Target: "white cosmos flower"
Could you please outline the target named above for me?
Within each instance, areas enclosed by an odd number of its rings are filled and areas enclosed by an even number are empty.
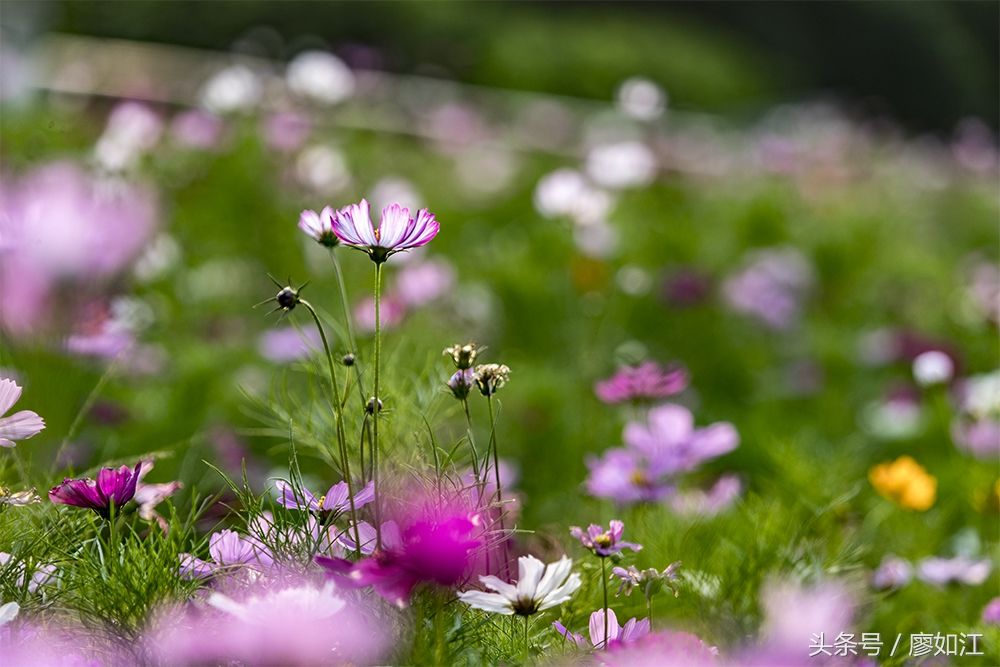
[[[505,615],[516,614],[526,616],[549,609],[569,600],[581,584],[580,575],[571,572],[572,560],[565,556],[558,561],[547,565],[533,556],[523,556],[518,559],[519,577],[516,585],[507,583],[494,576],[481,576],[480,581],[485,587],[497,592],[465,591],[458,594],[459,599],[474,608]]]
[[[10,379],[0,379],[0,447],[14,447],[17,440],[25,440],[35,435],[45,428],[44,420],[35,412],[28,410],[23,410],[8,416],[3,416],[17,402],[21,395],[21,387]]]
[[[11,602],[0,605],[0,627],[14,620],[17,616],[19,612],[19,604],[16,602]]]

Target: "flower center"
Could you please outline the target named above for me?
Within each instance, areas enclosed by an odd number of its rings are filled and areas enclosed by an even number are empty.
[[[527,597],[520,597],[512,604],[515,614],[522,616],[529,616],[533,614],[537,611],[537,603],[533,598]]]
[[[611,546],[613,544],[613,540],[609,534],[606,533],[594,538],[594,542],[597,546],[606,548]]]

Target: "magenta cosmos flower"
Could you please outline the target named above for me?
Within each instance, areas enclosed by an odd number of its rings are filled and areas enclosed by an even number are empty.
[[[334,233],[343,243],[366,252],[375,263],[382,263],[395,253],[423,246],[430,242],[438,234],[439,226],[434,215],[426,209],[418,210],[416,217],[411,218],[409,209],[397,204],[391,204],[383,208],[381,221],[377,230],[371,222],[368,200],[363,200],[358,204],[352,204],[336,212],[331,222]]]
[[[618,553],[627,548],[633,551],[641,551],[642,545],[621,540],[625,526],[621,520],[611,520],[607,532],[600,525],[590,524],[585,533],[581,528],[574,526],[570,528],[571,535],[580,541],[582,545],[600,557],[606,557]]]
[[[116,469],[108,467],[101,469],[96,480],[88,478],[78,479],[66,479],[49,491],[49,497],[52,502],[92,509],[105,518],[109,517],[112,506],[119,508],[132,499],[135,494],[140,471],[143,465],[141,461],[132,469],[124,465]]]
[[[379,595],[402,608],[407,606],[413,589],[420,583],[429,583],[452,587],[461,582],[470,568],[473,552],[481,543],[475,536],[478,529],[476,521],[464,515],[428,516],[417,519],[400,530],[385,530],[392,522],[383,523],[382,550],[356,563],[342,559],[318,556],[316,560],[341,586],[354,587],[372,586]]]
[[[29,410],[23,410],[6,417],[2,416],[12,408],[21,396],[22,388],[10,379],[1,379],[0,384],[0,447],[15,447],[15,441],[28,439],[43,430],[45,426],[44,421],[37,413]]]
[[[605,403],[612,404],[630,401],[653,400],[673,395],[683,391],[688,385],[688,373],[678,366],[664,367],[654,361],[648,361],[636,366],[622,367],[611,377],[596,383],[595,392],[599,399]]]

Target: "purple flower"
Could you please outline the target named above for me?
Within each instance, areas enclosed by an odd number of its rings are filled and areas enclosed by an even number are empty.
[[[994,597],[985,607],[982,613],[982,623],[989,625],[1000,625],[1000,597]]]
[[[649,619],[638,620],[634,618],[629,619],[624,625],[619,625],[615,612],[611,609],[607,610],[608,626],[608,637],[604,637],[605,619],[604,609],[598,609],[591,614],[589,622],[589,645],[581,634],[569,632],[559,621],[553,622],[553,627],[562,635],[581,648],[612,648],[634,642],[649,634],[650,630],[650,624]]]
[[[400,529],[397,537],[390,532],[383,531],[383,549],[356,563],[341,559],[318,556],[315,560],[343,587],[372,587],[380,596],[402,608],[407,606],[413,589],[420,583],[428,583],[451,587],[463,580],[470,566],[473,550],[480,545],[480,540],[473,536],[477,529],[475,521],[462,514],[450,515],[446,512],[429,512]]]
[[[408,263],[400,270],[395,281],[398,298],[405,306],[413,308],[424,305],[441,297],[451,291],[455,282],[455,272],[451,265],[442,260],[429,260],[418,262]]]
[[[642,502],[658,502],[673,492],[674,488],[672,480],[651,472],[649,463],[641,453],[629,449],[615,448],[606,451],[601,458],[590,457],[587,462],[590,474],[586,482],[586,487],[589,494],[596,497],[612,499],[621,504],[628,504]]]
[[[213,114],[199,110],[191,110],[177,114],[171,122],[170,131],[175,142],[186,147],[200,149],[208,149],[218,145],[224,130],[223,122]]]
[[[35,412],[28,410],[22,410],[6,417],[2,416],[9,411],[20,398],[23,389],[11,379],[0,379],[0,447],[15,447],[15,441],[28,439],[35,435],[45,428],[44,420]]]
[[[958,447],[977,458],[984,460],[996,460],[1000,455],[1000,420],[988,418],[984,418],[978,421],[958,418],[953,422],[951,430],[952,438]]]
[[[629,643],[612,644],[609,651],[600,653],[597,658],[599,664],[608,667],[681,667],[705,667],[717,663],[718,649],[708,645],[695,635],[686,632],[666,631],[651,633],[642,632],[641,636],[635,636],[636,626]]]
[[[277,480],[275,485],[279,493],[278,503],[287,508],[294,509],[306,509],[318,514],[326,514],[339,515],[350,510],[351,506],[347,481],[341,481],[331,486],[326,493],[318,498],[306,489],[297,490],[289,484],[283,480]],[[354,496],[354,505],[355,509],[362,507],[374,500],[374,487],[373,482],[369,482],[365,487],[357,491]]]
[[[470,368],[456,371],[447,382],[448,387],[456,399],[462,400],[468,396],[471,390],[475,385],[474,370]]]
[[[962,556],[952,558],[932,557],[924,559],[918,564],[917,577],[924,582],[937,586],[944,586],[950,583],[959,583],[967,585],[981,585],[989,575],[992,565],[989,559],[977,560]]]
[[[377,263],[385,262],[392,254],[425,245],[435,237],[439,230],[439,224],[432,213],[425,209],[419,210],[415,218],[410,218],[410,210],[397,204],[391,204],[383,208],[381,222],[378,229],[374,229],[369,213],[369,203],[363,199],[360,203],[347,206],[336,213],[333,222],[334,232],[343,243],[364,251]]]
[[[670,499],[670,506],[673,511],[683,516],[713,516],[729,508],[739,497],[742,490],[742,483],[737,475],[727,474],[720,477],[708,490],[697,489],[679,493]]]
[[[911,581],[913,574],[913,569],[908,560],[889,554],[883,558],[881,563],[872,575],[872,586],[879,590],[895,590],[903,587]]]
[[[688,374],[683,368],[676,366],[663,367],[654,361],[647,361],[637,366],[623,367],[609,378],[595,384],[595,393],[601,401],[610,404],[641,400],[655,400],[676,394],[684,390],[688,385]]]
[[[621,540],[625,526],[621,520],[611,520],[607,532],[600,525],[590,524],[585,532],[580,528],[575,526],[570,528],[570,534],[580,541],[582,545],[600,557],[605,557],[619,553],[626,548],[636,552],[642,549],[641,545]]]
[[[628,447],[643,454],[649,462],[654,474],[672,474],[691,471],[703,462],[730,452],[738,446],[739,436],[731,424],[724,422],[716,423],[704,428],[695,429],[692,413],[685,407],[672,404],[666,404],[649,410],[646,423],[632,422],[625,427],[623,437]]]
[[[334,231],[334,219],[335,213],[331,207],[327,206],[319,213],[312,210],[302,210],[298,224],[299,229],[322,245],[331,248],[339,245],[339,240]]]
[[[105,518],[109,517],[112,506],[118,509],[134,497],[143,462],[139,461],[133,470],[124,465],[116,469],[105,467],[99,472],[96,481],[90,478],[78,479],[66,479],[49,491],[49,497],[52,502],[92,509]]]
[[[769,661],[762,664],[806,664],[810,638],[821,632],[827,637],[837,637],[840,632],[851,632],[855,605],[854,594],[844,585],[835,581],[826,581],[807,587],[797,583],[782,581],[772,581],[767,583],[761,593],[761,605],[765,616],[761,631],[761,640],[755,651],[769,656]]]
[[[284,327],[266,331],[261,336],[258,342],[258,351],[264,358],[276,363],[283,363],[307,358],[317,352],[320,348],[321,342],[318,332],[313,328],[305,329],[299,329],[295,327]]]
[[[142,459],[143,467],[139,475],[133,500],[139,505],[139,514],[142,519],[149,521],[155,520],[166,533],[168,525],[165,520],[155,511],[155,507],[184,486],[180,481],[173,481],[165,483],[156,483],[148,484],[143,481],[154,466],[153,458]]]
[[[698,271],[690,268],[681,268],[665,279],[662,288],[662,297],[670,305],[676,307],[686,307],[693,306],[705,300],[708,296],[712,287],[711,279]]]
[[[395,327],[401,323],[407,312],[405,304],[393,294],[387,294],[382,297],[380,307],[380,324],[383,329]],[[354,317],[359,330],[366,332],[373,332],[375,328],[375,318],[374,301],[372,297],[368,297],[357,304],[353,312]]]
[[[256,539],[242,536],[231,530],[224,530],[211,535],[209,550],[213,562],[204,561],[187,553],[179,554],[181,576],[188,579],[208,577],[216,573],[245,566],[259,569],[273,564],[273,559],[268,549]]]
[[[780,330],[788,329],[795,323],[801,313],[803,297],[813,281],[813,270],[806,257],[796,250],[789,248],[775,248],[759,251],[750,255],[746,264],[739,272],[727,279],[723,287],[723,294],[727,303],[734,311],[753,317],[769,328]]]
[[[277,151],[288,152],[296,150],[304,143],[311,131],[311,124],[308,117],[294,112],[279,112],[268,115],[262,122],[262,135],[267,146]]]

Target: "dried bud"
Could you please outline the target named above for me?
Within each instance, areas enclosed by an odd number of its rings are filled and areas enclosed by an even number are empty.
[[[456,399],[463,400],[466,398],[475,384],[474,371],[467,368],[455,372],[446,384]]]
[[[475,343],[468,343],[464,345],[456,344],[443,350],[443,355],[450,355],[456,367],[460,370],[470,369],[474,365],[479,349]]]
[[[355,361],[355,357],[353,353],[348,353],[343,356],[341,361],[343,365],[349,367],[354,365]]]
[[[374,414],[375,408],[375,403],[376,399],[372,396],[367,403],[365,410],[367,414],[371,415]],[[381,412],[383,408],[383,403],[380,398],[378,401],[378,411]]]
[[[474,373],[474,380],[483,396],[490,397],[506,384],[509,378],[510,370],[508,366],[501,364],[483,364],[476,367]]]

